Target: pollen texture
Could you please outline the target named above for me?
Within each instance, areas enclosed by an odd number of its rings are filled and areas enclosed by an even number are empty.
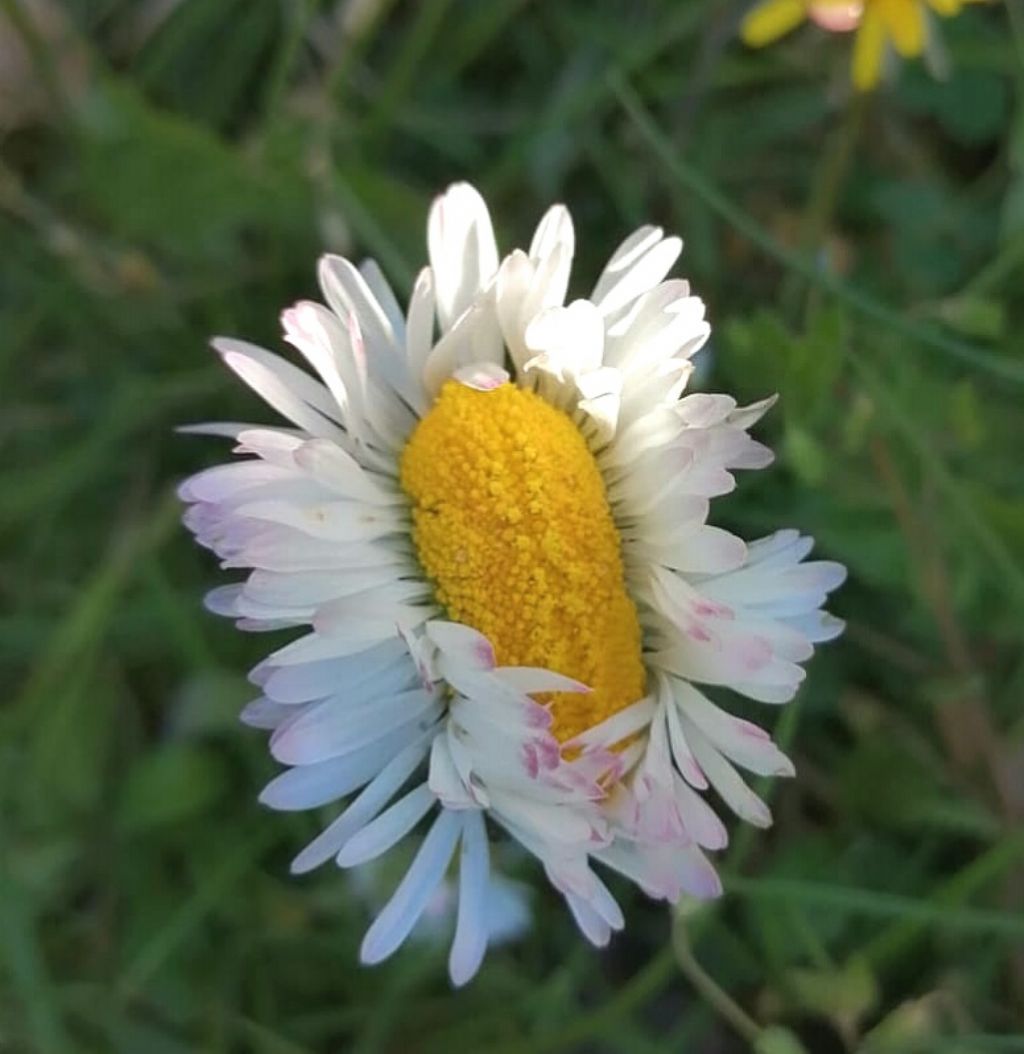
[[[590,693],[552,693],[537,697],[553,709],[555,735],[564,742],[642,697],[646,688],[637,611],[625,588],[619,540],[599,470],[579,430],[567,415],[535,394],[507,383],[492,391],[479,391],[450,380],[411,436],[401,457],[401,484],[411,502],[414,539],[420,562],[449,618],[475,628],[491,639],[499,665],[540,666],[574,678],[592,687]]]

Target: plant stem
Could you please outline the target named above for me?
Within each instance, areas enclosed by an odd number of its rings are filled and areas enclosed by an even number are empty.
[[[901,312],[872,297],[857,286],[819,268],[813,259],[780,245],[763,226],[737,206],[688,161],[679,156],[668,139],[655,123],[635,91],[617,71],[610,74],[611,88],[636,130],[671,176],[695,194],[739,233],[783,266],[799,273],[808,281],[863,316],[883,326],[892,334],[905,337],[922,346],[927,346],[993,377],[1024,384],[1024,365],[1007,357],[997,355],[906,318]]]
[[[752,1044],[757,1040],[762,1031],[760,1026],[714,979],[698,962],[693,952],[683,920],[677,918],[673,927],[672,945],[679,969],[710,1007],[744,1039]]]

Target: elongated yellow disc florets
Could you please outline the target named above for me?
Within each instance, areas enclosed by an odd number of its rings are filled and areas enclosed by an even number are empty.
[[[541,698],[552,703],[555,735],[563,742],[644,696],[645,680],[637,611],[625,588],[619,540],[599,470],[579,430],[567,415],[531,392],[506,384],[492,391],[479,391],[450,380],[412,435],[401,457],[401,484],[412,502],[413,534],[421,564],[449,618],[479,630],[492,641],[499,664],[541,666],[575,678],[591,687],[589,694],[557,693]]]

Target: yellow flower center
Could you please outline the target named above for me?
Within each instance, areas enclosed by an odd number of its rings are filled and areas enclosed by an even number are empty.
[[[625,588],[619,540],[599,468],[572,419],[535,394],[506,383],[493,391],[479,391],[450,380],[411,436],[401,458],[401,483],[412,504],[413,536],[421,564],[449,618],[478,630],[492,642],[499,665],[542,666],[590,685],[589,693],[550,693],[537,697],[553,710],[553,733],[564,742],[642,697],[646,688],[637,611]]]

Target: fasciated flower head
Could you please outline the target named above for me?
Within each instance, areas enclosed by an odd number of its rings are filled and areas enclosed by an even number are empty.
[[[288,421],[284,426],[214,425],[196,428],[234,438],[242,459],[201,472],[182,485],[187,524],[201,543],[248,577],[211,593],[207,605],[251,630],[305,629],[251,671],[262,693],[243,713],[245,722],[271,731],[270,751],[287,768],[263,790],[262,802],[285,811],[348,803],[292,864],[301,873],[328,861],[352,868],[378,857],[427,821],[426,833],[404,878],[370,927],[360,953],[366,964],[384,960],[407,938],[457,858],[458,907],[449,971],[458,985],[476,973],[487,947],[490,839],[500,828],[536,857],[587,937],[601,946],[623,923],[621,911],[593,865],[618,870],[654,898],[713,897],[721,888],[706,852],[726,845],[726,829],[705,797],[710,789],[740,817],[764,827],[771,814],[738,773],[790,775],[791,765],[763,730],[720,709],[697,685],[729,689],[764,703],[784,703],[794,696],[815,643],[837,636],[842,624],[820,610],[845,573],[835,562],[804,562],[812,543],[789,529],[750,544],[708,523],[709,500],[734,488],[734,470],[765,467],[772,454],[747,433],[773,400],[742,408],[728,395],[684,394],[693,357],[710,335],[702,303],[682,280],[667,278],[682,244],[655,227],[641,228],[616,250],[589,297],[565,304],[575,238],[568,211],[557,205],[542,220],[529,247],[500,259],[486,206],[474,188],[459,183],[434,202],[428,224],[429,257],[404,315],[377,265],[327,256],[319,264],[325,304],[302,301],[282,314],[284,335],[312,367],[312,374],[261,348],[228,338],[213,342],[226,363]]]

